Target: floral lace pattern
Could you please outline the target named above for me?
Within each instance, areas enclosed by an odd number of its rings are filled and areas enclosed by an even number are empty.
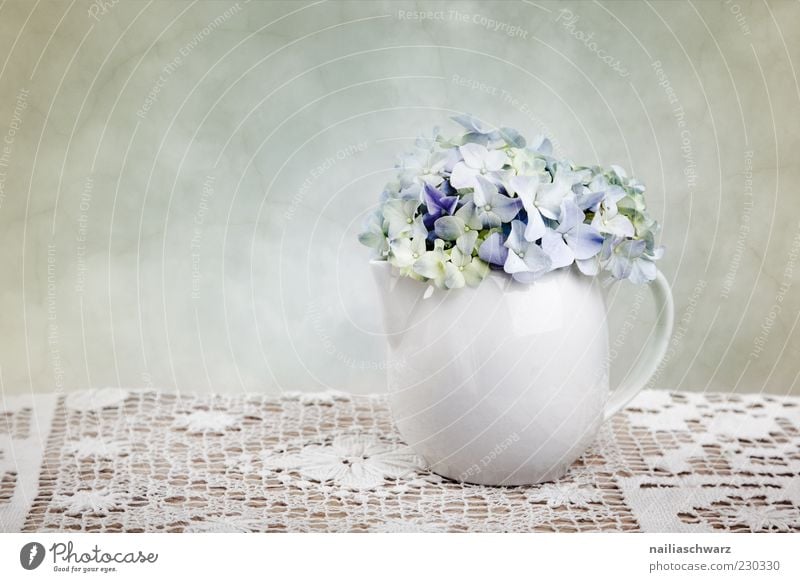
[[[358,435],[335,436],[329,444],[313,444],[303,447],[300,452],[268,464],[273,468],[294,470],[303,477],[327,484],[331,483],[347,489],[373,489],[385,483],[387,479],[399,479],[423,467],[423,463],[410,448],[404,445],[383,443],[377,436]]]
[[[644,392],[624,411],[603,427],[595,444],[560,481],[529,487],[487,487],[455,483],[431,473],[395,431],[385,399],[336,393],[288,394],[279,398],[260,395],[179,395],[146,390],[109,389],[21,398],[0,407],[0,531],[216,532],[269,531],[480,532],[529,531],[800,532],[800,399],[769,396]]]

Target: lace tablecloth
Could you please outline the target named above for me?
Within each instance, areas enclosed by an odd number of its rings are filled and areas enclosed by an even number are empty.
[[[0,531],[92,531],[115,532],[257,531],[292,532],[323,531],[441,531],[464,532],[507,531],[800,532],[800,399],[768,396],[643,392],[626,410],[604,426],[595,444],[560,481],[531,487],[490,487],[459,484],[430,473],[394,430],[385,398],[329,393],[271,397],[260,395],[181,395],[145,390],[103,389],[66,395],[41,395],[0,399]]]

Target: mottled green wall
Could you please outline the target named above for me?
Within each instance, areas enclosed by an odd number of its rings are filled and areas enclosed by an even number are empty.
[[[669,249],[661,267],[674,286],[678,322],[672,348],[655,384],[668,389],[797,392],[800,298],[800,194],[800,85],[800,6],[795,2],[414,2],[189,2],[0,0],[0,265],[0,373],[4,392],[70,390],[91,385],[150,385],[220,391],[334,388],[362,392],[382,390],[385,363],[366,251],[355,242],[361,214],[375,202],[400,149],[456,112],[471,112],[489,121],[551,136],[559,152],[583,163],[621,164],[648,184],[652,212],[663,224],[662,241]],[[648,300],[626,285],[611,290],[612,344],[623,367],[639,350],[652,320]]]

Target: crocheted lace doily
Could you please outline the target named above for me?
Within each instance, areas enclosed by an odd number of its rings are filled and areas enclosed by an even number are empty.
[[[488,487],[455,483],[431,473],[394,430],[385,399],[333,393],[271,397],[260,395],[189,395],[110,389],[0,400],[0,531],[180,532],[185,531],[445,531],[468,532],[503,531],[800,532],[800,398],[644,391],[626,410],[604,426],[594,446],[557,482],[529,487]]]

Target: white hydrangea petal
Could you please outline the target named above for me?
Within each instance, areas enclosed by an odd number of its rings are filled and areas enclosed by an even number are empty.
[[[459,147],[459,149],[467,166],[474,169],[478,170],[482,168],[484,164],[484,161],[489,153],[486,147],[482,145],[474,143],[469,143]]]
[[[456,164],[450,176],[450,182],[453,188],[458,190],[472,188],[475,186],[475,177],[477,173],[477,170],[471,168],[463,161]]]

